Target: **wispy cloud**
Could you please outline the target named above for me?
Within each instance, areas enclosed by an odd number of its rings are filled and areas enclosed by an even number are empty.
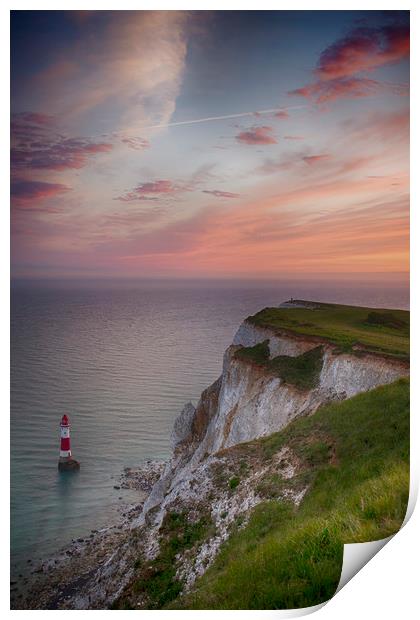
[[[259,145],[276,144],[277,141],[273,134],[273,128],[269,126],[256,126],[246,130],[242,131],[236,135],[236,139],[238,142],[250,145]]]
[[[298,170],[300,175],[304,173],[303,166],[315,167],[315,164],[321,164],[324,162],[328,162],[332,159],[330,154],[326,153],[316,154],[310,154],[306,151],[298,153],[283,154],[276,158],[267,158],[262,165],[258,168],[258,172],[265,174],[270,174],[283,171]]]
[[[331,158],[331,154],[322,153],[324,154],[318,154],[306,156],[305,155],[302,159],[305,163],[309,165],[313,165]]]
[[[34,101],[48,101],[52,113],[65,120],[67,126],[76,126],[94,110],[99,117],[103,112],[108,113],[110,108],[114,110],[114,130],[123,131],[130,136],[139,135],[137,130],[140,126],[167,123],[175,110],[175,102],[181,86],[187,50],[187,30],[190,14],[184,11],[115,11],[98,18],[99,12],[93,14],[94,28],[90,22],[82,23],[78,38],[66,47],[62,46],[49,65],[34,75],[27,87]]]
[[[236,198],[240,197],[240,194],[219,190],[202,190],[203,193],[210,194],[216,197],[221,198]]]
[[[140,183],[135,187],[114,199],[123,202],[132,202],[141,200],[150,201],[155,201],[178,195],[187,192],[192,192],[198,190],[204,185],[211,182],[213,183],[221,180],[219,176],[214,173],[216,163],[207,163],[200,166],[186,179],[176,180],[160,179]],[[214,191],[206,191],[206,193],[213,193],[217,195],[218,190]],[[234,197],[233,193],[231,196],[226,195],[225,197]]]
[[[26,208],[33,208],[38,202],[56,195],[69,192],[71,188],[63,184],[22,179],[18,179],[11,182],[11,194],[12,204],[15,206],[23,206]]]
[[[188,188],[175,184],[169,180],[156,180],[158,181],[146,182],[140,184],[132,190],[114,199],[124,202],[131,202],[141,200],[158,200],[159,197],[166,196],[172,196],[182,191],[186,191]]]
[[[289,118],[289,114],[287,110],[282,109],[275,113],[274,116],[276,119],[280,119],[282,120],[287,119]]]
[[[11,150],[11,162],[12,170],[24,170],[43,169],[59,171],[70,169],[80,169],[86,165],[89,158],[97,154],[110,152],[114,146],[110,143],[93,141],[89,138],[71,138],[58,134],[54,129],[53,120],[51,116],[32,113],[17,115],[12,119],[11,134],[12,145]]]
[[[318,104],[334,101],[340,98],[357,99],[372,96],[379,93],[390,92],[399,95],[408,95],[408,86],[400,84],[395,84],[362,77],[347,77],[345,78],[337,78],[329,80],[315,82],[290,92],[290,95],[296,95],[304,97],[313,101]]]
[[[55,122],[55,117],[49,114],[45,114],[36,112],[23,112],[14,114],[12,120],[12,128],[14,123],[21,127],[27,125],[33,125],[40,126],[51,125]]]
[[[71,169],[79,169],[84,167],[91,156],[101,153],[106,153],[112,150],[112,145],[105,143],[96,143],[84,138],[62,138],[57,141],[32,144],[28,147],[21,146],[12,148],[11,155],[11,162],[13,167],[17,169],[46,169],[60,171]]]
[[[288,171],[287,179],[293,176],[301,179],[310,176],[319,180],[323,177],[327,179],[339,178],[343,175],[355,172],[375,177],[378,170],[386,170],[385,178],[390,176],[390,171],[394,170],[396,166],[408,166],[409,116],[409,108],[396,112],[372,112],[361,118],[348,118],[340,123],[337,133],[329,142],[328,150],[318,152],[305,143],[303,148],[284,153],[268,158],[256,169],[257,173],[267,175]]]
[[[134,150],[142,150],[150,147],[150,143],[149,140],[139,137],[122,137],[121,142],[129,147]]]

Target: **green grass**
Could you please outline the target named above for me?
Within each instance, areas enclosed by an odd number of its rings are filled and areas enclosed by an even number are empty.
[[[322,367],[322,346],[319,346],[296,357],[286,356],[278,356],[270,360],[269,357],[269,341],[266,340],[251,347],[242,347],[235,352],[235,358],[259,365],[272,375],[280,377],[286,382],[302,389],[310,389],[316,386]]]
[[[301,308],[266,308],[246,320],[257,326],[269,328],[277,332],[288,330],[299,334],[320,337],[334,343],[343,351],[350,351],[354,345],[360,345],[368,350],[406,359],[409,355],[409,327],[410,315],[409,311],[381,309],[373,312],[371,308],[319,303],[315,309]]]
[[[253,346],[247,347],[243,347],[239,349],[235,352],[235,357],[238,359],[258,364],[259,365],[264,365],[268,362],[270,353],[269,345],[269,341],[268,339],[264,341]]]
[[[370,312],[367,317],[367,323],[374,325],[376,325],[394,328],[402,331],[406,331],[407,327],[403,320],[399,319],[393,313]]]
[[[280,377],[286,382],[303,389],[309,389],[315,387],[318,382],[320,373],[322,368],[322,345],[306,352],[301,355],[296,357],[284,356],[278,356],[269,361],[267,365],[269,371]]]
[[[296,486],[308,486],[308,490],[299,508],[286,501],[268,500],[257,506],[246,526],[237,529],[223,546],[215,562],[197,583],[194,591],[171,602],[169,608],[202,609],[279,609],[311,606],[327,600],[334,594],[340,578],[344,543],[363,542],[383,538],[397,532],[405,516],[409,487],[409,383],[406,378],[342,402],[325,406],[312,416],[294,421],[283,431],[242,446],[242,454],[258,451],[262,458],[268,461],[284,446],[290,447],[302,464],[296,479]],[[267,497],[274,497],[281,491],[283,483],[280,477],[273,476],[265,481]]]

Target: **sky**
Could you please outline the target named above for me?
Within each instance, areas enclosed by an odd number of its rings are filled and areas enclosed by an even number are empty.
[[[402,11],[215,11],[13,11],[11,21],[11,192],[12,278],[248,278],[253,279],[312,278],[403,278],[409,268],[409,13]]]

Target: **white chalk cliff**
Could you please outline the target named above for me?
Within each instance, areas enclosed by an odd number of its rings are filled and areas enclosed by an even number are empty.
[[[226,448],[267,435],[282,429],[295,417],[314,413],[319,406],[327,402],[345,399],[409,375],[409,363],[399,359],[367,352],[344,353],[337,350],[336,346],[316,337],[299,335],[284,331],[275,333],[269,329],[259,327],[246,320],[237,331],[232,344],[225,352],[222,376],[203,392],[196,407],[191,403],[186,404],[176,421],[172,432],[173,454],[161,478],[156,484],[146,502],[138,525],[148,520],[156,525],[162,520],[166,510],[176,499],[184,497],[190,481],[212,456]],[[235,353],[243,347],[251,347],[268,340],[270,359],[280,355],[295,357],[317,347],[322,347],[322,364],[317,385],[310,389],[303,389],[287,383],[257,364],[236,357]]]

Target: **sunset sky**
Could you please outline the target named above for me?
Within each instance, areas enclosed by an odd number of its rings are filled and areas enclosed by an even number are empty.
[[[271,278],[317,276],[328,278],[357,274],[364,278],[377,273],[399,274],[408,271],[409,163],[409,21],[408,12],[245,12],[42,12],[12,12],[12,276],[17,277],[63,278],[84,277]]]

